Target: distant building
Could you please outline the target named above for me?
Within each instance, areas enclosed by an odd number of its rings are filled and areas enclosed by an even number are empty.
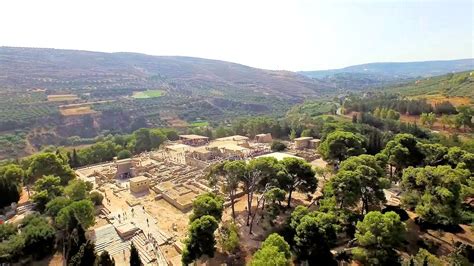
[[[180,138],[181,143],[192,146],[199,146],[207,144],[209,142],[209,138],[205,136],[203,136],[191,134],[192,135],[179,135],[179,140]]]
[[[305,149],[310,147],[310,141],[314,138],[310,137],[302,137],[294,139],[295,149]]]
[[[268,133],[264,134],[259,134],[255,136],[255,141],[261,143],[269,143],[273,141],[271,133]]]
[[[294,155],[282,152],[275,152],[271,153],[258,156],[254,157],[257,158],[273,157],[279,161],[285,158],[295,158],[303,160],[305,160],[304,158]]]
[[[321,140],[319,139],[313,139],[309,141],[309,148],[317,149],[319,147]]]
[[[150,180],[147,177],[143,176],[136,176],[138,177],[131,178],[129,182],[130,190],[131,192],[138,193],[146,191],[149,189]]]
[[[117,169],[115,177],[121,179],[133,177],[133,163],[132,159],[128,158],[129,159],[124,159],[115,161],[116,169]]]

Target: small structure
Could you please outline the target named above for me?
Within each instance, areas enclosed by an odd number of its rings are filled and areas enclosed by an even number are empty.
[[[264,134],[259,134],[255,136],[255,141],[261,143],[269,143],[273,141],[271,133],[268,133]]]
[[[149,180],[147,177],[143,176],[138,176],[131,179],[129,184],[130,186],[130,190],[135,193],[139,193],[148,190],[150,181]]]
[[[132,159],[128,158],[128,159],[117,160],[115,163],[117,171],[116,170],[115,178],[123,179],[125,178],[129,178],[133,176],[133,164]]]
[[[299,137],[294,139],[295,149],[305,149],[309,147],[310,147],[310,140],[314,139],[311,137]]]
[[[309,141],[309,148],[311,148],[315,149],[319,147],[321,140],[319,139],[313,139]]]
[[[198,146],[207,144],[209,141],[209,137],[191,134],[189,135],[179,135],[179,138],[182,143],[187,145],[194,146]]]
[[[285,158],[295,158],[299,159],[304,160],[304,158],[290,154],[281,152],[275,152],[267,154],[266,154],[254,157],[257,158],[268,157],[272,157],[278,160],[279,161]]]

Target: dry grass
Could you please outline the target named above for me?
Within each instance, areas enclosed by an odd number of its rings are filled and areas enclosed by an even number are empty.
[[[93,110],[92,110],[90,106],[79,106],[81,107],[69,108],[60,108],[60,113],[64,116],[73,116],[80,115],[93,114],[97,112]]]
[[[71,101],[77,100],[79,99],[77,95],[73,94],[61,94],[59,95],[49,95],[47,96],[47,100],[50,102],[54,102]]]
[[[421,95],[413,97],[409,97],[412,99],[419,99],[423,98],[427,100],[427,102],[434,106],[435,104],[440,103],[446,101],[448,101],[455,106],[468,105],[472,104],[471,100],[469,97],[455,96],[446,96],[439,94],[435,94],[431,95]]]

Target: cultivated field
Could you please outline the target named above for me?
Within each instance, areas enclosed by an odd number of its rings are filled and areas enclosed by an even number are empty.
[[[57,95],[49,95],[47,96],[47,100],[50,102],[54,102],[71,101],[77,100],[79,99],[77,95],[73,94],[59,94]]]
[[[144,99],[161,97],[164,93],[164,91],[160,90],[148,90],[146,91],[134,92],[132,97],[136,99]]]
[[[68,116],[83,115],[96,113],[96,111],[92,110],[90,106],[79,106],[81,107],[65,108],[60,108],[60,113],[64,116]]]

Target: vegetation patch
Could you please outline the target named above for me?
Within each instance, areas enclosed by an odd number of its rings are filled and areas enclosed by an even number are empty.
[[[77,95],[75,94],[59,94],[57,95],[49,95],[47,96],[47,100],[50,102],[55,102],[70,101],[74,101],[79,99]]]
[[[79,106],[81,107],[65,108],[60,108],[60,113],[64,116],[69,116],[84,115],[96,113],[96,111],[92,110],[90,106]]]
[[[136,99],[142,99],[155,98],[163,96],[164,92],[163,90],[148,90],[144,91],[134,92],[132,97]]]
[[[195,121],[191,123],[191,127],[204,127],[209,126],[209,122],[207,121]]]

